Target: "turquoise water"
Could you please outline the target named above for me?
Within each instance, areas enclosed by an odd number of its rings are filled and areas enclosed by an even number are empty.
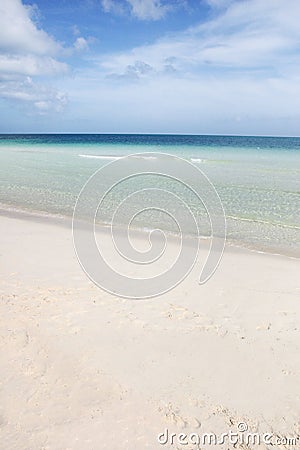
[[[133,153],[154,152],[170,153],[184,158],[194,163],[206,174],[215,186],[223,204],[227,220],[229,242],[265,251],[283,253],[300,256],[300,227],[299,222],[300,200],[300,138],[161,135],[67,135],[0,135],[0,201],[3,209],[8,208],[27,210],[37,213],[68,216],[72,216],[76,199],[83,185],[95,171],[115,158]],[[178,187],[165,184],[165,187],[184,197],[199,220],[201,230],[204,235],[209,234],[209,223],[203,206],[197,203],[189,191]],[[105,221],[130,189],[125,182],[108,196],[98,219]],[[143,228],[161,226],[171,230],[172,226],[160,215],[153,216],[149,213],[138,218],[136,225]],[[161,180],[154,177],[136,181],[138,187],[156,186]],[[141,198],[141,206],[146,200]]]

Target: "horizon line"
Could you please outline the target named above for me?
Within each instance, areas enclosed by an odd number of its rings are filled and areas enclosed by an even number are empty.
[[[71,132],[36,132],[0,132],[0,135],[132,135],[165,136],[195,136],[234,137],[250,137],[283,138],[300,138],[300,135],[288,135],[250,134],[237,134],[205,133],[173,133],[163,132],[159,133],[153,132]]]

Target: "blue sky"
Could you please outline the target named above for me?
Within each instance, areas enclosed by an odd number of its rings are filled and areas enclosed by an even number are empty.
[[[59,0],[0,0],[0,132],[126,132],[218,134],[300,135],[300,0]]]

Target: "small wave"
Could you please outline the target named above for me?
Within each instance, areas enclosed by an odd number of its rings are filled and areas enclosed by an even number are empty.
[[[205,159],[197,158],[191,158],[191,161],[197,163],[204,163],[206,160]]]
[[[207,159],[209,158],[204,159],[196,157],[191,157],[190,160],[195,163],[199,163],[216,164],[236,164],[240,162],[241,161],[235,160],[215,159]]]
[[[96,155],[84,154],[80,154],[77,156],[84,158],[96,159],[109,160],[117,160],[126,157],[127,155],[120,156],[106,155]],[[131,156],[138,159],[155,160],[158,158],[155,156],[147,156],[137,155],[133,155]]]
[[[0,215],[16,217],[31,218],[29,217],[40,219],[51,219],[55,220],[64,221],[69,220],[71,216],[67,214],[55,213],[48,212],[40,210],[29,209],[28,207],[15,206],[7,204],[0,202]]]
[[[96,159],[111,160],[116,160],[122,158],[122,157],[115,156],[111,156],[105,155],[107,156],[98,155],[80,154],[77,156],[84,158]]]
[[[234,216],[230,215],[226,215],[226,218],[229,218],[234,220],[248,222],[255,223],[259,223],[267,225],[278,226],[278,227],[287,228],[295,230],[300,230],[300,227],[299,227],[295,225],[291,225],[278,222],[265,220],[261,219],[253,218],[249,218]]]

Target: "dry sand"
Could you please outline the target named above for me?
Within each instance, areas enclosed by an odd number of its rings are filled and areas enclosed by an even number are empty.
[[[167,428],[169,432],[180,433],[223,433],[236,430],[240,422],[246,423],[249,431],[294,437],[300,433],[300,343],[299,260],[227,247],[220,267],[210,281],[201,287],[196,284],[197,269],[176,289],[156,299],[140,301],[118,299],[104,292],[92,284],[81,270],[74,253],[70,228],[49,222],[1,216],[0,221],[1,255],[0,396],[0,448],[4,450],[99,450],[187,449],[204,447],[179,444],[160,444],[156,437]],[[259,446],[237,444],[235,448],[271,448],[263,443]],[[274,445],[273,448],[299,448],[300,439],[296,445]],[[234,446],[228,443],[221,445],[205,447],[227,449]]]

